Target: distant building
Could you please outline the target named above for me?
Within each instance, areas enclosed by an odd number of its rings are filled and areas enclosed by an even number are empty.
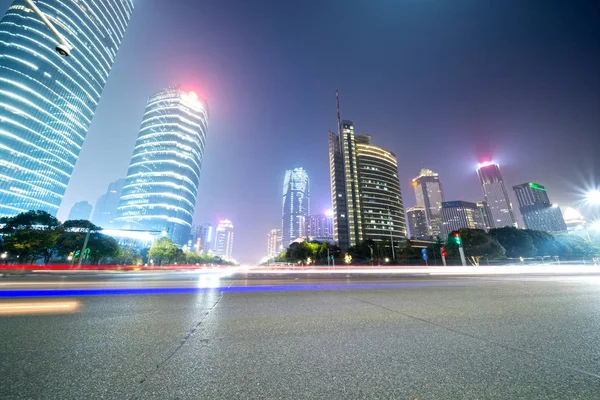
[[[192,236],[193,247],[194,251],[198,254],[202,252],[208,253],[212,250],[213,227],[210,223],[202,223],[204,224],[194,226]]]
[[[513,187],[519,206],[520,211],[527,229],[537,230],[551,232],[563,232],[567,231],[567,227],[561,211],[559,207],[551,203],[545,187],[539,184],[528,182]]]
[[[406,226],[404,209],[398,174],[398,167],[396,155],[387,149],[371,144],[371,135],[359,135],[355,137],[356,151],[356,160],[358,168],[358,173],[361,217],[362,217],[362,235],[365,240],[381,241],[385,240],[402,241],[406,239]]]
[[[164,231],[176,244],[181,246],[188,243],[190,237],[208,126],[208,106],[206,100],[198,98],[196,93],[183,91],[181,86],[173,86],[156,93],[149,98],[133,152],[114,224],[123,229]]]
[[[118,179],[118,180],[110,183],[106,193],[100,196],[97,201],[92,216],[92,222],[97,225],[103,228],[107,228],[111,227],[116,214],[120,198],[125,181],[125,179]]]
[[[443,234],[443,227],[441,213],[442,203],[444,200],[442,186],[439,180],[438,174],[428,169],[421,169],[420,174],[411,181],[415,192],[416,204],[424,208],[427,220],[428,236],[436,237]]]
[[[313,238],[319,238],[329,240],[333,240],[333,218],[329,215],[322,214],[324,215],[312,215],[307,217],[306,222],[305,236]]]
[[[272,229],[268,235],[268,244],[267,249],[269,258],[274,258],[278,256],[283,250],[282,242],[281,229]]]
[[[483,221],[485,228],[486,231],[488,231],[494,227],[490,209],[486,201],[478,201],[476,204],[480,211],[482,215]]]
[[[511,204],[504,183],[500,170],[498,165],[492,162],[484,162],[478,166],[477,172],[484,197],[488,205],[493,225],[491,228],[499,228],[509,226],[516,226],[516,221],[514,217]]]
[[[75,203],[72,207],[68,216],[68,220],[89,220],[92,210],[92,206],[89,202],[85,201],[80,201]]]
[[[462,228],[477,229],[485,230],[485,226],[480,208],[474,203],[463,201],[447,201],[442,203],[442,215],[444,231],[444,235],[447,235]]]
[[[132,0],[105,0],[83,1],[49,0],[35,1],[41,12],[48,17],[72,47],[71,57],[62,57],[56,53],[57,40],[43,22],[23,0],[12,2],[0,22],[0,217],[13,215],[30,210],[41,210],[56,215],[71,177],[96,109],[133,12],[134,4]]]
[[[296,168],[286,171],[283,186],[282,225],[282,236],[283,246],[287,247],[296,238],[305,236],[306,219],[310,213],[310,203],[309,180],[307,172],[302,168]]]
[[[410,233],[410,239],[425,239],[429,237],[429,232],[425,207],[421,206],[416,206],[414,207],[408,208],[406,212],[407,216],[407,222]]]
[[[231,221],[225,219],[220,221],[219,222],[216,229],[215,240],[215,252],[217,256],[222,258],[228,260],[232,259],[233,242],[234,238],[233,225]]]

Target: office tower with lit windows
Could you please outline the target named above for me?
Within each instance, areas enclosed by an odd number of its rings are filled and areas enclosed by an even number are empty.
[[[486,231],[488,231],[493,228],[493,223],[490,210],[488,205],[487,202],[483,201],[478,201],[476,204],[480,211],[482,215],[484,226]]]
[[[420,174],[411,181],[414,189],[417,206],[423,207],[426,212],[428,236],[437,237],[443,233],[443,227],[441,215],[442,202],[444,201],[444,197],[441,183],[440,183],[438,174],[428,169],[421,169]]]
[[[326,213],[321,215],[312,215],[307,217],[306,222],[305,234],[308,237],[316,239],[333,240],[333,220],[332,216]]]
[[[407,218],[407,223],[410,233],[410,239],[425,239],[429,238],[429,233],[426,214],[425,207],[421,206],[414,206],[406,210]]]
[[[133,11],[133,0],[90,0],[83,2],[61,0],[35,1],[36,5],[51,21],[72,47],[71,57],[59,56],[55,50],[57,43],[55,37],[37,15],[21,0],[17,0],[9,8],[0,22],[0,216],[8,216],[29,210],[44,210],[56,216],[92,119]]]
[[[68,220],[89,220],[92,210],[92,206],[89,202],[85,201],[79,201],[74,204],[71,209],[68,216]]]
[[[551,232],[563,232],[567,231],[567,227],[561,211],[558,206],[551,203],[545,187],[539,184],[529,182],[514,186],[513,187],[514,192],[518,202],[520,211],[527,229],[537,230]]]
[[[396,242],[406,239],[406,227],[403,202],[399,181],[397,160],[394,153],[381,147],[371,144],[371,137],[367,135],[359,135],[355,137],[356,155],[356,162],[358,170],[358,181],[360,205],[359,211],[362,221],[361,225],[363,238],[378,241],[386,240]]]
[[[352,121],[347,120],[339,122],[339,135],[329,131],[329,147],[330,177],[333,217],[334,239],[343,251],[363,240],[362,227],[362,217],[360,200],[354,126]]]
[[[442,203],[442,216],[444,233],[446,236],[452,232],[464,228],[485,230],[485,226],[481,212],[476,203],[474,203],[463,201],[447,201]]]
[[[310,213],[310,203],[309,180],[307,172],[302,168],[295,168],[286,171],[284,179],[283,190],[282,223],[282,238],[283,246],[286,247],[297,238],[306,236],[305,229],[306,223],[306,219]]]
[[[490,211],[491,218],[493,225],[491,228],[499,228],[509,226],[515,226],[516,224],[511,205],[498,164],[491,162],[484,162],[478,166],[477,172],[484,197]]]
[[[269,258],[275,258],[283,251],[282,240],[281,229],[273,229],[268,233],[268,238],[267,253]]]
[[[232,260],[233,242],[234,238],[233,225],[231,221],[226,219],[219,221],[217,226],[215,236],[215,254],[223,259],[228,260]]]
[[[125,179],[119,179],[110,183],[106,193],[100,196],[97,201],[92,216],[92,222],[100,227],[107,228],[111,227],[113,221],[116,216],[117,209],[122,191],[125,181]]]
[[[115,224],[123,229],[154,231],[164,231],[176,244],[181,245],[188,243],[191,230],[208,126],[208,108],[206,100],[200,98],[193,92],[184,91],[180,85],[162,90],[149,98],[130,163],[120,200]]]

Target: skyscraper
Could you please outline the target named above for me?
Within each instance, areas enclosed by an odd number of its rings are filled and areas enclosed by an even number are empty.
[[[442,214],[444,233],[446,236],[452,232],[464,228],[485,230],[485,226],[481,212],[476,203],[474,203],[463,201],[448,201],[442,203]]]
[[[339,135],[329,131],[329,145],[330,177],[333,215],[334,238],[343,251],[363,240],[362,231],[362,220],[358,180],[358,169],[356,157],[356,148],[353,121],[339,121],[339,105],[338,108]]]
[[[306,218],[310,213],[309,176],[303,168],[295,168],[287,171],[286,170],[283,187],[282,228],[282,236],[283,246],[286,247],[294,240],[305,235],[305,230]]]
[[[107,228],[111,227],[113,221],[116,216],[117,209],[125,181],[125,179],[119,179],[110,183],[106,193],[100,196],[97,201],[92,216],[92,222],[100,227]]]
[[[115,223],[125,229],[166,231],[168,236],[178,245],[186,244],[189,240],[194,212],[207,131],[208,117],[208,107],[205,99],[201,99],[193,92],[186,92],[178,85],[161,91],[149,98],[133,153],[120,200]]]
[[[306,226],[305,233],[307,237],[317,238],[322,239],[333,240],[333,220],[331,215],[324,214],[320,215],[312,215],[307,217],[306,222]]]
[[[485,228],[486,232],[493,228],[493,223],[490,210],[488,205],[487,202],[483,201],[478,201],[476,204],[480,211],[482,215],[483,221]]]
[[[427,220],[427,230],[429,236],[437,237],[443,233],[441,213],[442,203],[444,199],[442,187],[439,178],[438,174],[428,169],[421,169],[419,175],[412,180],[417,205],[424,208]]]
[[[232,222],[226,219],[219,221],[216,229],[215,240],[215,251],[217,256],[222,258],[228,260],[232,259],[233,241],[234,237],[233,226]]]
[[[567,231],[567,227],[561,211],[559,207],[551,203],[545,187],[539,184],[530,182],[514,186],[513,187],[519,206],[520,211],[527,229],[538,230],[552,232],[563,232]]]
[[[406,210],[407,218],[407,223],[409,228],[410,234],[410,238],[417,239],[424,239],[429,237],[429,233],[426,214],[425,207],[421,206],[414,206]]]
[[[75,203],[72,207],[68,216],[68,220],[89,220],[92,210],[92,206],[89,202],[85,201],[80,201]]]
[[[371,139],[370,135],[360,135],[355,137],[356,153],[356,161],[358,169],[358,179],[362,233],[363,238],[377,241],[388,240],[398,241],[406,239],[406,227],[403,203],[399,181],[397,160],[395,154],[388,150],[370,143]]]
[[[493,225],[491,228],[499,228],[507,226],[515,226],[516,222],[512,210],[511,204],[503,180],[500,170],[498,165],[492,162],[485,162],[480,164],[477,172],[480,182],[482,190],[489,208]]]
[[[36,5],[45,13],[73,48],[70,57],[60,57],[55,50],[56,42],[54,36],[36,14],[21,0],[16,0],[0,22],[0,216],[7,216],[31,209],[43,210],[56,215],[77,159],[133,10],[133,0],[89,0],[84,2],[57,0],[36,1]]]
[[[268,253],[267,253],[270,258],[274,258],[278,256],[283,250],[282,243],[281,229],[272,229],[268,235],[268,244],[267,249]]]

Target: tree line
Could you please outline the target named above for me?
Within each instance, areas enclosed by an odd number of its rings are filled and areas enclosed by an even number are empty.
[[[458,231],[460,235],[465,256],[472,265],[479,265],[481,260],[506,262],[510,259],[556,257],[563,260],[599,257],[600,249],[596,245],[578,235],[570,234],[552,234],[547,232],[509,227],[492,229],[488,232],[483,230],[463,228]],[[365,240],[350,248],[343,254],[338,247],[325,243],[307,241],[299,243],[293,243],[277,257],[276,261],[291,263],[306,263],[309,258],[312,264],[327,265],[327,248],[330,254],[334,256],[336,265],[346,262],[357,264],[425,264],[422,255],[422,247],[416,247],[411,240],[395,242],[393,251],[389,240],[377,241]],[[447,261],[451,264],[458,264],[460,260],[458,244],[453,240],[454,236],[452,232],[445,241],[440,238],[426,247],[429,262],[441,263],[441,248],[445,249]]]
[[[9,217],[0,217],[0,251],[3,255],[2,262],[25,264],[37,262],[50,263],[79,263],[80,258],[85,264],[160,265],[177,263],[184,264],[230,264],[220,258],[205,254],[201,255],[184,251],[178,247],[169,238],[162,238],[154,242],[151,247],[139,250],[127,247],[121,247],[114,238],[102,233],[102,228],[86,220],[68,220],[62,223],[53,215],[41,210],[32,210]],[[82,248],[87,237],[86,249]]]

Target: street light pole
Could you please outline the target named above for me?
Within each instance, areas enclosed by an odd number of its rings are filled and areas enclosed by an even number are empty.
[[[56,48],[57,53],[63,56],[69,56],[72,49],[70,45],[63,36],[56,28],[48,18],[35,4],[32,0],[24,0],[27,5],[41,20],[52,33],[60,43]]]
[[[392,254],[392,261],[395,261],[395,252],[394,248],[393,231],[393,222],[391,214],[391,207],[388,207],[388,213],[392,226],[391,224],[390,231],[390,238]]]
[[[87,230],[87,232],[85,238],[79,258],[78,263],[78,268],[81,268],[84,254],[85,254],[85,250],[87,247],[88,242],[89,240],[91,229],[91,225],[90,225]]]

